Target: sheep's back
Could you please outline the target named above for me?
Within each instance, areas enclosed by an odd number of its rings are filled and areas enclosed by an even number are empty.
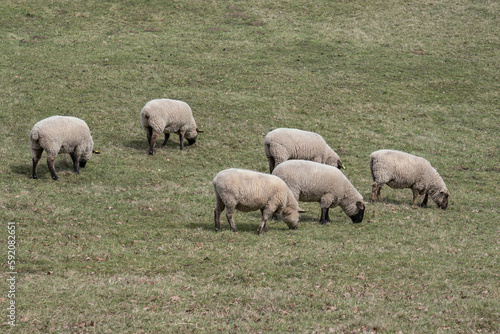
[[[156,99],[148,102],[143,108],[141,112],[141,122],[143,126],[150,126],[154,128],[156,132],[162,132],[169,133],[176,132],[180,130],[187,130],[196,126],[192,115],[192,111],[188,104],[182,101],[169,99]]]
[[[268,145],[275,143],[279,144],[285,148],[290,156],[291,159],[311,159],[318,155],[323,153],[327,145],[324,139],[317,133],[297,129],[279,128],[268,133],[265,138],[264,142]]]
[[[287,185],[282,180],[272,175],[241,169],[230,169],[219,172],[212,182],[216,191],[226,205],[230,202],[237,204],[236,208],[241,211],[253,211],[264,207],[273,196],[286,196]]]
[[[390,150],[381,150],[373,152],[370,156],[370,163],[373,180],[376,182],[385,183],[394,188],[402,188],[409,187],[417,181],[426,171],[430,166],[429,162],[425,159],[405,152]]]
[[[40,121],[34,125],[30,134],[32,148],[39,148],[41,147],[49,151],[53,149],[59,151],[54,153],[63,153],[72,152],[75,147],[84,143],[92,144],[92,140],[89,127],[84,121],[76,117],[64,116],[53,116]]]
[[[342,172],[338,168],[310,161],[300,160],[289,160],[277,166],[272,174],[282,178],[290,188],[299,192],[300,196],[299,201],[317,201],[325,194],[331,193],[340,194],[350,189],[352,185]]]

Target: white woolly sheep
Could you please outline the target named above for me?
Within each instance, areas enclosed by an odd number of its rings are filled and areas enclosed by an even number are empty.
[[[425,158],[420,157],[404,152],[392,150],[379,150],[370,154],[370,165],[373,181],[371,201],[375,201],[375,194],[378,200],[382,201],[380,194],[381,188],[385,184],[392,188],[398,189],[405,188],[411,188],[413,192],[413,205],[415,205],[419,195],[426,194],[421,204],[424,208],[427,204],[429,194],[439,208],[445,210],[448,204],[449,192],[443,180],[438,173]]]
[[[325,224],[330,221],[329,214],[329,208],[335,208],[338,204],[354,223],[360,223],[363,219],[365,208],[362,196],[340,170],[332,166],[305,160],[290,160],[279,164],[274,170],[272,174],[284,180],[298,201],[313,202],[320,202],[321,214],[320,220],[321,224]]]
[[[146,132],[149,145],[149,155],[153,155],[155,143],[157,138],[161,133],[165,133],[165,139],[161,147],[165,147],[171,133],[178,133],[180,142],[180,150],[184,150],[184,138],[187,140],[189,145],[195,144],[199,132],[200,133],[204,131],[199,130],[193,117],[191,108],[188,104],[182,101],[167,99],[157,99],[147,102],[141,111],[141,123],[144,130]]]
[[[297,129],[283,128],[278,128],[267,133],[264,139],[264,150],[269,163],[270,173],[272,173],[275,167],[281,163],[288,160],[297,159],[309,160],[329,165],[340,168],[343,168],[341,160],[337,154],[326,142],[321,135],[316,133]]]
[[[78,118],[66,116],[53,116],[42,120],[35,124],[30,133],[33,168],[32,175],[33,179],[38,179],[37,172],[37,165],[44,150],[47,150],[47,162],[51,177],[55,180],[59,179],[55,171],[54,163],[56,156],[60,153],[68,153],[72,157],[74,172],[79,174],[79,167],[83,168],[91,157],[93,153],[99,153],[93,150],[94,145],[89,128],[85,122]]]
[[[226,209],[226,216],[231,228],[233,232],[237,232],[233,217],[234,210],[245,212],[255,211],[260,209],[262,214],[262,219],[258,231],[259,236],[263,231],[267,231],[266,221],[275,213],[282,214],[283,220],[290,229],[296,229],[298,224],[299,216],[299,212],[303,212],[300,208],[292,193],[285,183],[279,178],[269,174],[243,169],[231,168],[219,172],[212,181],[214,187],[216,199],[216,204],[214,212],[215,229],[217,232],[220,228],[220,216],[223,210]]]

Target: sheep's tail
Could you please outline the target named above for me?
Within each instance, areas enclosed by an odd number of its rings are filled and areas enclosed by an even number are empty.
[[[374,162],[374,157],[372,156],[370,156],[370,168],[372,179],[375,183],[375,177],[373,168]]]
[[[141,112],[141,125],[143,126],[144,130],[145,128],[149,123],[149,117],[150,119],[149,111],[147,109],[143,109]]]
[[[270,143],[266,142],[264,142],[264,149],[266,157],[270,157],[271,156],[270,151]]]
[[[270,143],[266,142],[264,142],[264,148],[265,154],[267,158],[269,165],[270,173],[272,173],[275,167],[276,162],[270,151]]]
[[[30,137],[32,141],[38,141],[39,137],[39,135],[38,130],[34,129],[36,130],[32,130],[30,134]]]

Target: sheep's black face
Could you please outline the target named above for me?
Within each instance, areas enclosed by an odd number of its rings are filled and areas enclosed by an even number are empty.
[[[189,145],[193,145],[196,141],[196,138],[190,138],[192,139],[187,139]]]
[[[351,216],[350,217],[353,222],[354,223],[358,223],[362,222],[364,215],[364,210],[365,209],[361,210],[355,215]]]
[[[365,207],[363,202],[357,202],[356,205],[359,210],[357,214],[350,216],[350,217],[354,224],[355,223],[361,223],[363,219],[364,215]]]
[[[87,161],[85,160],[80,160],[79,163],[80,168],[84,168],[86,165]]]
[[[449,194],[447,193],[445,193],[442,198],[440,202],[439,201],[438,205],[441,209],[446,210],[448,204],[448,200]]]

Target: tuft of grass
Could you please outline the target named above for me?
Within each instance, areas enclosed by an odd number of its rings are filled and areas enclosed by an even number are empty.
[[[6,325],[7,313],[1,313],[4,332],[174,332],[305,332],[328,333],[462,332],[499,333],[499,158],[499,28],[498,3],[465,1],[283,1],[117,1],[97,2],[5,0],[0,9],[0,139],[0,186],[0,238],[3,250],[1,280],[7,280],[7,222],[16,222],[16,328]],[[268,172],[262,141],[267,132],[278,127],[293,127],[320,133],[347,165],[346,175],[367,201],[364,222],[355,225],[338,207],[331,211],[332,224],[320,226],[318,203],[300,203],[305,210],[297,230],[289,230],[282,221],[271,221],[267,235],[256,236],[260,212],[234,214],[239,233],[233,235],[224,219],[221,232],[214,232],[213,213],[215,202],[211,180],[222,169],[236,167]],[[412,208],[410,190],[383,189],[383,203],[369,203],[371,184],[368,155],[381,148],[399,149],[427,158],[444,179],[451,194],[448,210],[442,211],[431,202],[427,208]],[[58,156],[55,165],[61,181],[52,181],[43,157],[39,167],[39,180],[31,180],[30,129],[37,121],[56,114],[80,117],[88,123],[100,155],[95,155],[78,175],[73,175],[70,156]],[[189,102],[202,133],[196,144],[181,152],[175,135],[151,157],[147,155],[147,141],[139,120],[140,110],[148,100],[166,97]],[[0,307],[5,310],[10,300],[5,292],[0,295]]]

